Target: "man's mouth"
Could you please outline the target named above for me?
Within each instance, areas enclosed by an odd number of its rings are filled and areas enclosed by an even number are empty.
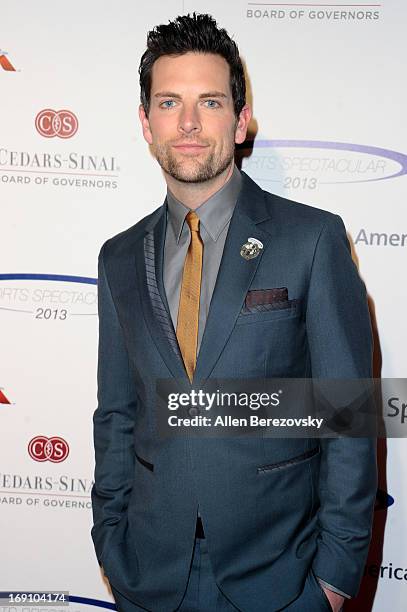
[[[200,153],[210,145],[204,145],[197,143],[180,143],[182,144],[173,145],[173,148],[180,152],[187,153]]]

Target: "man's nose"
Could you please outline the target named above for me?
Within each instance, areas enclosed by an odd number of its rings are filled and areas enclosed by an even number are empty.
[[[184,106],[179,116],[179,124],[178,128],[180,132],[188,134],[194,132],[196,133],[201,131],[201,125],[198,111],[196,107],[192,105],[188,106]]]

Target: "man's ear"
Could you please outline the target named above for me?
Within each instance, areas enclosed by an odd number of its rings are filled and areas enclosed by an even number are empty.
[[[139,117],[141,124],[144,138],[149,145],[153,144],[153,140],[148,117],[142,104],[140,104],[139,109]]]
[[[250,107],[247,103],[240,112],[235,132],[235,143],[240,144],[244,142],[246,138],[247,130],[252,116],[252,112]]]

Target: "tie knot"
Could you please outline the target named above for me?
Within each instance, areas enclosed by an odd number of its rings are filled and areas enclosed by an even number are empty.
[[[191,231],[199,232],[199,226],[200,220],[198,216],[194,211],[190,211],[186,216],[186,220],[188,224]]]

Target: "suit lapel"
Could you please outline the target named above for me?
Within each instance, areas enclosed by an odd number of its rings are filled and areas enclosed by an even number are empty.
[[[224,250],[211,303],[199,353],[193,381],[204,381],[211,373],[233,329],[236,319],[240,312],[247,292],[264,253],[270,243],[271,235],[266,229],[270,214],[265,205],[263,191],[242,171],[243,179],[242,189],[233,214],[225,244]],[[257,257],[249,260],[245,259],[239,254],[242,246],[250,237],[256,238],[264,244]]]
[[[166,205],[163,205],[160,216],[147,226],[142,245],[143,257],[137,252],[136,263],[140,280],[139,285],[144,315],[150,332],[161,355],[172,375],[176,378],[187,378],[187,376],[179,349],[169,310],[163,282],[163,263],[166,226]]]

